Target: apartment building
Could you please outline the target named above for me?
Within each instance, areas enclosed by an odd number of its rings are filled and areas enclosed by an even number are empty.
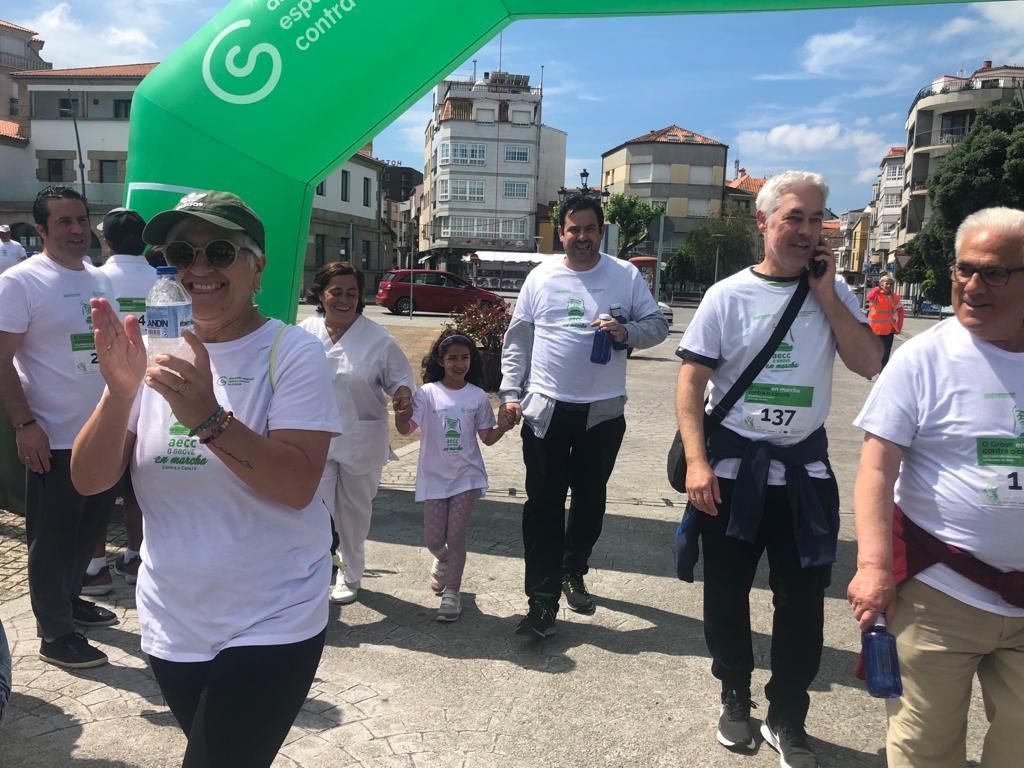
[[[52,64],[43,60],[40,54],[44,46],[44,41],[40,40],[34,31],[0,19],[0,123],[9,117],[16,117],[18,113],[18,90],[16,84],[12,82],[10,75],[14,72],[51,69]]]
[[[872,200],[869,206],[871,216],[868,252],[867,256],[869,265],[885,270],[890,263],[894,263],[897,248],[905,178],[905,158],[906,148],[902,146],[892,146],[880,162],[878,177],[872,187]]]
[[[902,245],[913,238],[928,220],[931,212],[927,191],[928,181],[940,159],[970,132],[978,109],[1001,103],[1007,103],[1018,97],[1024,84],[1024,67],[1006,65],[993,67],[992,61],[988,60],[969,76],[942,75],[918,92],[909,109],[905,125],[907,132],[904,181],[897,245]]]
[[[872,215],[870,206],[863,209],[853,209],[843,212],[839,218],[839,231],[842,237],[841,245],[834,250],[837,270],[851,286],[859,285],[863,277],[865,259],[868,252],[869,235]]]
[[[670,125],[629,140],[602,154],[602,186],[611,193],[632,195],[653,203],[664,203],[666,207],[666,228],[663,253],[670,253],[685,243],[687,236],[703,219],[721,214],[722,206],[728,145],[676,125]],[[637,253],[655,254],[656,232],[651,241],[638,247]]]
[[[537,205],[554,201],[564,180],[566,133],[542,123],[542,88],[529,85],[529,76],[502,72],[485,72],[482,79],[448,79],[435,88],[433,115],[424,132],[424,184],[425,204],[419,250],[433,256],[437,266],[455,266],[462,255],[476,250],[534,252],[538,230]]]

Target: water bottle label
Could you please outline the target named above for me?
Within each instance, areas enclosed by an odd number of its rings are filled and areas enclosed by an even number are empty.
[[[151,339],[180,339],[185,331],[191,331],[193,327],[191,304],[175,304],[151,306],[146,307],[145,321],[146,333]]]

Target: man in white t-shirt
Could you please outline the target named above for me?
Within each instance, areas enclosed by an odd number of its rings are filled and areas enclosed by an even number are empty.
[[[122,320],[128,314],[136,314],[143,328],[147,294],[156,279],[156,272],[143,254],[147,246],[142,237],[146,222],[136,211],[125,208],[115,208],[108,212],[98,227],[105,260],[100,270],[110,279],[117,310]],[[123,576],[128,584],[135,584],[141,562],[139,554],[142,542],[142,515],[132,487],[130,473],[126,471],[119,489],[124,499],[123,518],[127,539],[126,551],[117,557],[114,564],[114,572]],[[114,587],[106,559],[106,539],[105,532],[96,543],[91,560],[83,577],[82,595],[101,595],[109,593]]]
[[[967,723],[973,677],[979,677],[989,726],[981,763],[987,768],[1019,767],[1024,751],[1024,211],[990,207],[964,219],[955,239],[956,262],[951,269],[954,316],[902,345],[882,374],[854,423],[866,431],[854,496],[858,548],[857,571],[847,591],[856,618],[865,632],[884,614],[896,639],[903,689],[902,698],[888,701],[887,761],[890,768],[949,768],[965,764]]]
[[[84,572],[95,541],[105,527],[113,496],[110,492],[84,497],[75,490],[70,477],[71,444],[100,399],[104,388],[92,334],[90,300],[97,297],[111,297],[110,282],[99,270],[82,262],[91,240],[88,209],[79,192],[65,186],[46,187],[37,197],[32,211],[44,248],[37,258],[28,259],[0,275],[0,399],[15,429],[18,455],[26,467],[26,517],[30,595],[41,643],[39,655],[44,661],[67,668],[85,668],[105,664],[108,658],[76,631],[76,626],[107,626],[118,622],[115,614],[79,597]]]
[[[767,550],[775,609],[772,636],[771,678],[765,690],[769,706],[761,733],[780,754],[780,764],[794,768],[818,766],[804,729],[809,704],[808,689],[817,674],[823,644],[824,598],[836,552],[839,518],[838,488],[828,462],[824,423],[830,408],[835,352],[849,369],[868,378],[880,371],[881,349],[847,284],[836,279],[835,261],[820,235],[828,185],[819,174],[789,171],[770,178],[757,197],[756,221],[765,241],[765,259],[709,287],[676,352],[682,362],[676,389],[676,415],[687,459],[687,512],[704,550],[704,621],[713,675],[721,681],[721,709],[717,739],[726,748],[749,750],[757,745],[750,718],[752,658],[749,594],[761,555]],[[717,428],[706,435],[704,421],[766,344],[801,280],[809,279],[809,291],[793,323],[771,357]]]
[[[605,509],[606,488],[624,433],[626,345],[641,349],[661,343],[669,329],[640,272],[630,263],[598,252],[605,224],[600,202],[594,197],[578,196],[567,199],[561,207],[559,233],[566,255],[536,266],[524,281],[503,344],[500,425],[509,428],[524,419],[522,434],[528,500],[524,503],[525,587],[530,609],[517,631],[532,631],[543,637],[553,634],[560,592],[565,593],[570,610],[590,614],[595,607],[583,581],[593,547],[600,536]],[[597,328],[617,343],[604,364],[591,360]],[[625,323],[598,317],[612,315],[612,306],[618,305]],[[569,488],[573,494],[566,522],[565,499]]]
[[[12,238],[10,226],[6,224],[0,224],[0,274],[20,262],[26,258],[26,253],[20,242]]]

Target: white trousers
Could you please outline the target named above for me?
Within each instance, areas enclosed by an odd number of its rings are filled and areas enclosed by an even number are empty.
[[[362,475],[349,474],[338,462],[328,460],[319,488],[318,493],[330,511],[339,537],[339,549],[344,565],[344,582],[352,588],[358,587],[365,569],[365,558],[364,545],[371,525],[372,504],[378,489],[382,467]]]

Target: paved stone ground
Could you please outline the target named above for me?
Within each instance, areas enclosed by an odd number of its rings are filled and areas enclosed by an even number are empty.
[[[609,511],[588,579],[599,606],[591,618],[561,611],[557,635],[545,641],[516,636],[512,630],[525,608],[520,524],[523,481],[520,438],[513,433],[485,451],[493,491],[478,504],[471,528],[462,620],[449,626],[434,622],[437,599],[426,586],[430,557],[421,544],[422,511],[411,501],[417,445],[403,447],[402,460],[387,467],[367,548],[369,570],[359,604],[333,610],[324,656],[310,696],[274,766],[279,767],[569,766],[775,766],[779,761],[769,747],[744,758],[725,751],[714,739],[719,703],[702,636],[700,574],[692,586],[671,577],[670,542],[683,504],[664,479],[664,455],[674,430],[670,403],[677,366],[672,356],[679,326],[667,343],[638,355],[629,363],[629,427],[609,489]],[[115,577],[117,590],[99,601],[119,613],[120,625],[87,632],[112,660],[109,666],[72,674],[39,662],[32,614],[23,590],[23,525],[12,515],[0,515],[0,614],[13,644],[15,690],[0,732],[0,763],[6,768],[44,766],[161,768],[180,765],[185,741],[166,708],[138,647],[138,626],[131,589]],[[849,674],[860,639],[843,595],[855,561],[851,515],[846,502],[838,563],[826,605],[826,645],[821,671],[813,689],[808,727],[824,766],[883,766],[884,709]],[[845,500],[849,499],[861,437],[850,425],[871,385],[837,366],[833,415],[830,421],[831,451]],[[763,569],[751,598],[756,666],[753,690],[764,714],[771,623],[770,598]],[[978,757],[984,716],[977,696],[972,711],[970,757]]]

